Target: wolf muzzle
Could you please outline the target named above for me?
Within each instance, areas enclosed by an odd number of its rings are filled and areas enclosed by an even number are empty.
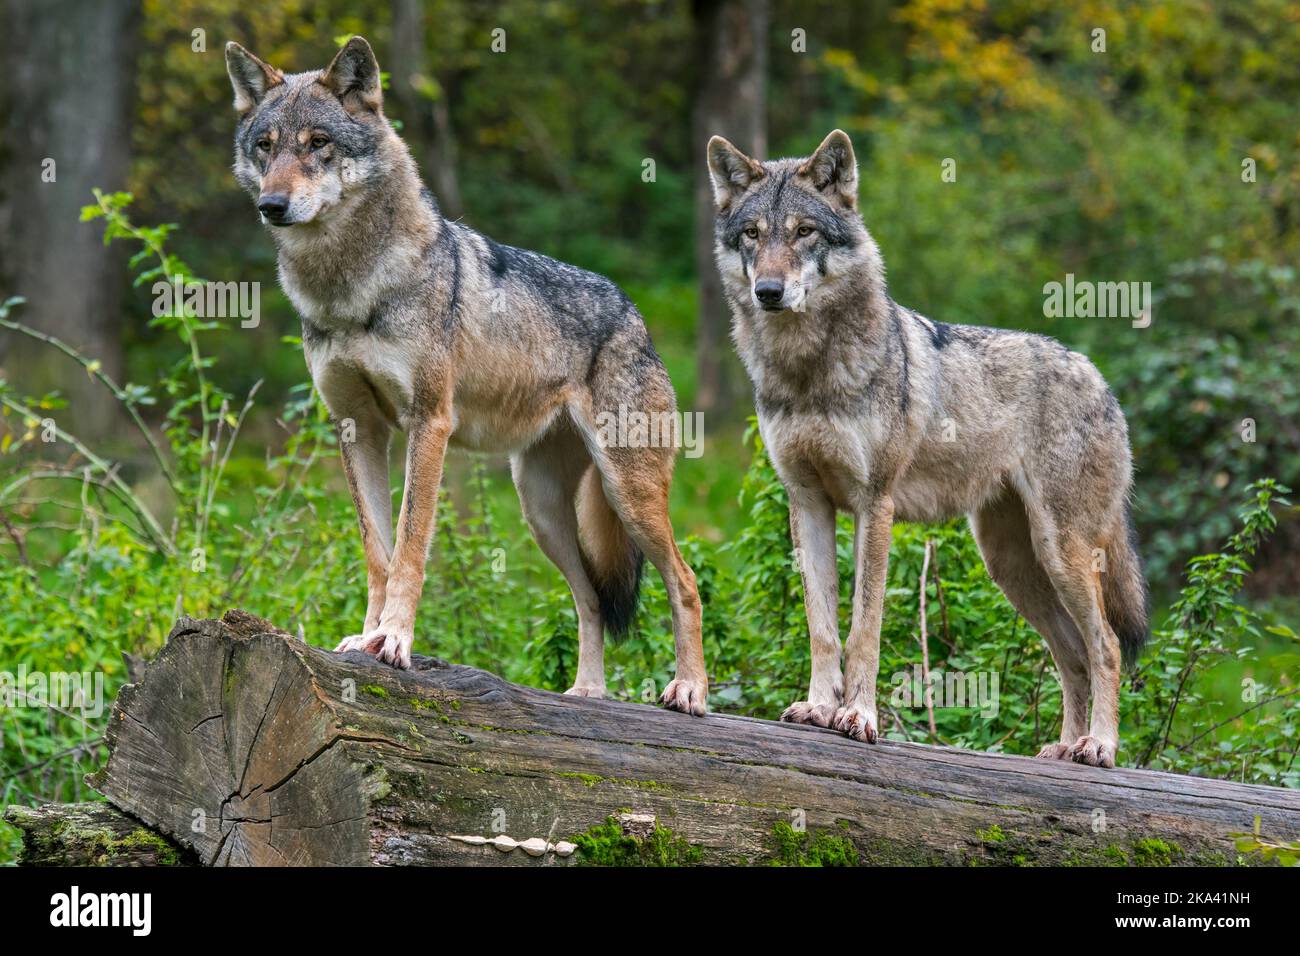
[[[272,225],[283,226],[292,224],[286,218],[290,203],[290,197],[284,193],[273,194],[260,196],[257,205],[258,212]]]
[[[785,286],[782,279],[764,278],[756,281],[753,288],[754,295],[761,307],[770,311],[777,311],[781,309],[785,293]]]

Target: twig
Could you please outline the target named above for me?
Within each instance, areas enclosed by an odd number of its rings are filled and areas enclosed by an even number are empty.
[[[927,618],[926,607],[926,581],[931,557],[932,541],[928,538],[925,542],[923,564],[920,578],[919,601],[920,640],[922,659],[923,694],[927,709],[930,733],[932,738],[938,735],[935,720],[933,698],[930,683],[930,672],[928,654]]]
[[[47,766],[61,759],[71,756],[79,756],[84,752],[92,750],[106,742],[102,735],[94,738],[90,738],[65,750],[55,754],[43,761],[26,766],[0,779],[7,781],[11,781]]]
[[[951,639],[948,612],[944,591],[941,580],[941,571],[938,557],[937,548],[933,554],[936,591],[936,595],[941,607],[941,619],[943,632],[942,641],[951,653],[956,651]]]
[[[110,377],[100,369],[97,362],[92,362],[75,349],[55,337],[38,331],[18,322],[0,318],[0,326],[22,333],[47,344],[62,352],[80,364],[106,387],[123,405],[148,444],[171,488],[178,498],[182,495],[179,481],[167,461],[160,446],[123,389]]]
[[[1270,697],[1256,703],[1231,717],[1209,727],[1176,749],[1183,753],[1206,736],[1253,711],[1270,703],[1288,698],[1300,693],[1300,687]]]
[[[74,436],[53,424],[56,436],[71,445],[96,468],[103,472],[107,481],[120,492],[119,496],[147,527],[157,546],[168,556],[175,555],[175,550],[150,510],[117,474],[116,466],[101,458]],[[0,394],[0,403],[24,416],[26,420],[40,421],[41,417],[24,405]]]
[[[30,567],[30,563],[24,542],[16,527],[12,523],[3,509],[0,509],[0,522],[14,543],[17,550],[17,556],[19,561],[22,565]]]

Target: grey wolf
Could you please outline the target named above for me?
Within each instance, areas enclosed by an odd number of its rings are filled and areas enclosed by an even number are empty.
[[[1113,767],[1118,747],[1118,691],[1122,655],[1135,658],[1147,635],[1147,596],[1128,508],[1131,467],[1126,421],[1113,394],[1090,361],[1046,336],[935,322],[891,300],[881,255],[857,208],[857,168],[850,138],[836,129],[810,157],[758,162],[717,136],[706,150],[716,198],[715,254],[733,315],[733,336],[753,386],[760,431],[789,497],[791,531],[805,590],[812,657],[809,696],[786,709],[782,719],[830,727],[872,743],[878,734],[876,683],[886,570],[893,519],[928,522],[966,513],[990,574],[1019,612],[1047,641],[1064,689],[1060,741],[1044,747],[1038,756]],[[850,630],[842,650],[837,623],[836,510],[853,514],[855,577]]]
[[[383,114],[379,65],[369,44],[358,36],[346,42],[325,70],[286,75],[232,42],[225,50],[238,118],[234,170],[239,184],[252,196],[277,248],[279,281],[301,317],[304,352],[314,384],[335,422],[351,426],[341,444],[344,468],[356,507],[368,572],[368,601],[362,632],[341,641],[338,651],[362,651],[398,667],[408,667],[447,447],[508,455],[524,515],[539,546],[565,577],[574,597],[579,624],[579,663],[571,695],[604,696],[603,633],[625,632],[635,608],[644,556],[660,571],[671,604],[678,672],[661,697],[667,707],[699,715],[706,710],[707,684],[701,642],[701,608],[694,577],[675,544],[667,507],[675,450],[670,446],[616,447],[598,441],[596,418],[624,403],[652,416],[675,413],[674,390],[637,309],[613,282],[539,254],[504,245],[442,216],[405,146]],[[394,535],[389,480],[389,443],[396,428],[407,432],[405,483]]]

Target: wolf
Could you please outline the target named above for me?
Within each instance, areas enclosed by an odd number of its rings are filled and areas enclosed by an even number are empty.
[[[344,470],[356,509],[367,568],[368,598],[362,631],[339,642],[338,651],[363,651],[399,668],[408,667],[447,447],[508,455],[523,514],[540,549],[559,569],[572,591],[578,617],[579,658],[572,696],[604,697],[604,632],[617,636],[629,629],[646,557],[662,575],[671,609],[678,667],[660,700],[671,709],[702,716],[707,706],[707,681],[701,641],[701,607],[694,576],[676,546],[667,508],[675,444],[622,448],[599,439],[597,417],[624,404],[652,416],[676,413],[674,391],[640,314],[625,294],[604,278],[533,252],[502,244],[442,215],[404,143],[384,116],[379,65],[367,40],[356,36],[342,46],[326,69],[286,75],[232,41],[225,51],[237,115],[233,173],[253,199],[277,249],[279,282],[300,315],[305,358],[315,387],[339,428]],[[389,474],[390,441],[398,428],[408,435],[404,487],[394,534]]]
[[[1148,635],[1147,593],[1128,505],[1132,467],[1125,415],[1090,360],[1047,337],[992,328],[943,324],[896,303],[889,297],[881,254],[857,207],[858,172],[850,138],[836,129],[806,158],[758,162],[719,136],[707,143],[707,160],[716,200],[715,255],[733,317],[733,338],[752,383],[760,431],[789,499],[791,533],[804,586],[811,650],[811,677],[807,699],[792,703],[781,719],[831,728],[870,743],[878,737],[877,683],[881,618],[893,520],[931,522],[966,513],[988,571],[1017,610],[1046,639],[1064,690],[1060,741],[1043,747],[1039,757],[1112,767],[1118,750],[1118,696],[1121,662],[1134,660]],[[837,624],[836,511],[854,516],[855,578],[850,629],[842,648]]]

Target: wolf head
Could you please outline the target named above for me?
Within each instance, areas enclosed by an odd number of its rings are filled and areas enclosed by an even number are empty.
[[[808,158],[760,162],[745,155],[723,137],[713,136],[706,151],[717,205],[715,228],[717,262],[733,301],[768,313],[801,312],[831,305],[869,271],[879,271],[879,255],[857,209],[857,172],[853,148],[846,133],[835,129]]]
[[[240,117],[235,138],[235,177],[254,198],[263,222],[278,227],[304,227],[323,224],[372,187],[409,154],[383,115],[379,65],[367,41],[355,36],[340,49],[326,70],[286,75],[232,41],[226,45],[226,63],[234,91],[234,107]]]

